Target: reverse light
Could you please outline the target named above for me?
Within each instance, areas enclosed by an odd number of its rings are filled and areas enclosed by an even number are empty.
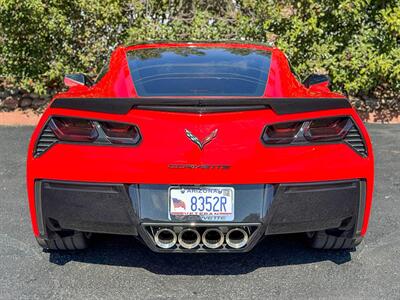
[[[296,137],[299,132],[303,122],[290,122],[288,123],[281,123],[267,126],[264,132],[263,137],[264,142],[270,144],[289,144],[293,142],[296,138]]]
[[[139,132],[136,126],[128,124],[119,123],[111,122],[99,122],[100,125],[106,136],[108,141],[112,143],[119,144],[136,144],[139,142],[140,136]]]
[[[266,126],[262,135],[262,139],[265,144],[304,144],[311,143],[343,141],[350,130],[354,125],[352,121],[349,117],[331,117],[329,118],[325,118],[283,123],[273,124]]]

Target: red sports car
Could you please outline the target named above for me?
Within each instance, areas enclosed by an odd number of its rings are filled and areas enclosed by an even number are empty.
[[[362,121],[343,95],[329,91],[329,77],[322,75],[311,75],[301,83],[293,73],[285,56],[280,50],[259,44],[183,42],[179,43],[149,43],[117,48],[94,83],[83,74],[67,75],[64,80],[70,90],[56,95],[45,112],[32,136],[27,159],[27,186],[34,234],[40,246],[52,250],[73,250],[86,248],[91,233],[135,235],[152,250],[159,252],[249,252],[265,235],[304,233],[313,248],[344,249],[356,247],[366,234],[371,207],[373,187],[373,156],[371,143]]]

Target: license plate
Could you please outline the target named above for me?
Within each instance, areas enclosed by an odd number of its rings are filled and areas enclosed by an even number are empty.
[[[180,217],[189,216],[199,216],[201,220],[208,221],[232,221],[234,218],[234,188],[230,187],[171,187],[169,191],[169,200],[170,216]]]

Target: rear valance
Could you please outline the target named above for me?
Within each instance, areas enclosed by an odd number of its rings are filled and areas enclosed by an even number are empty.
[[[351,108],[349,101],[344,98],[258,98],[233,98],[229,99],[213,98],[61,98],[55,99],[51,105],[51,108],[59,108],[80,110],[114,114],[126,114],[132,109],[141,109],[165,111],[204,113],[232,111],[237,111],[261,109],[271,108],[276,114],[288,114],[347,108]]]

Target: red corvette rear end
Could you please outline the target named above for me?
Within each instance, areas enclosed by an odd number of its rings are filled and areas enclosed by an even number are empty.
[[[294,76],[283,53],[277,49],[262,45],[231,43],[151,43],[117,48],[95,84],[82,75],[65,77],[69,90],[56,96],[42,117],[32,137],[28,153],[27,187],[34,234],[42,247],[53,250],[70,250],[86,248],[91,233],[135,235],[152,250],[160,252],[242,252],[251,250],[263,237],[274,234],[305,233],[312,247],[328,249],[355,248],[366,234],[372,199],[373,183],[373,156],[371,143],[364,125],[345,97],[330,91],[324,76],[309,77],[302,85]]]

